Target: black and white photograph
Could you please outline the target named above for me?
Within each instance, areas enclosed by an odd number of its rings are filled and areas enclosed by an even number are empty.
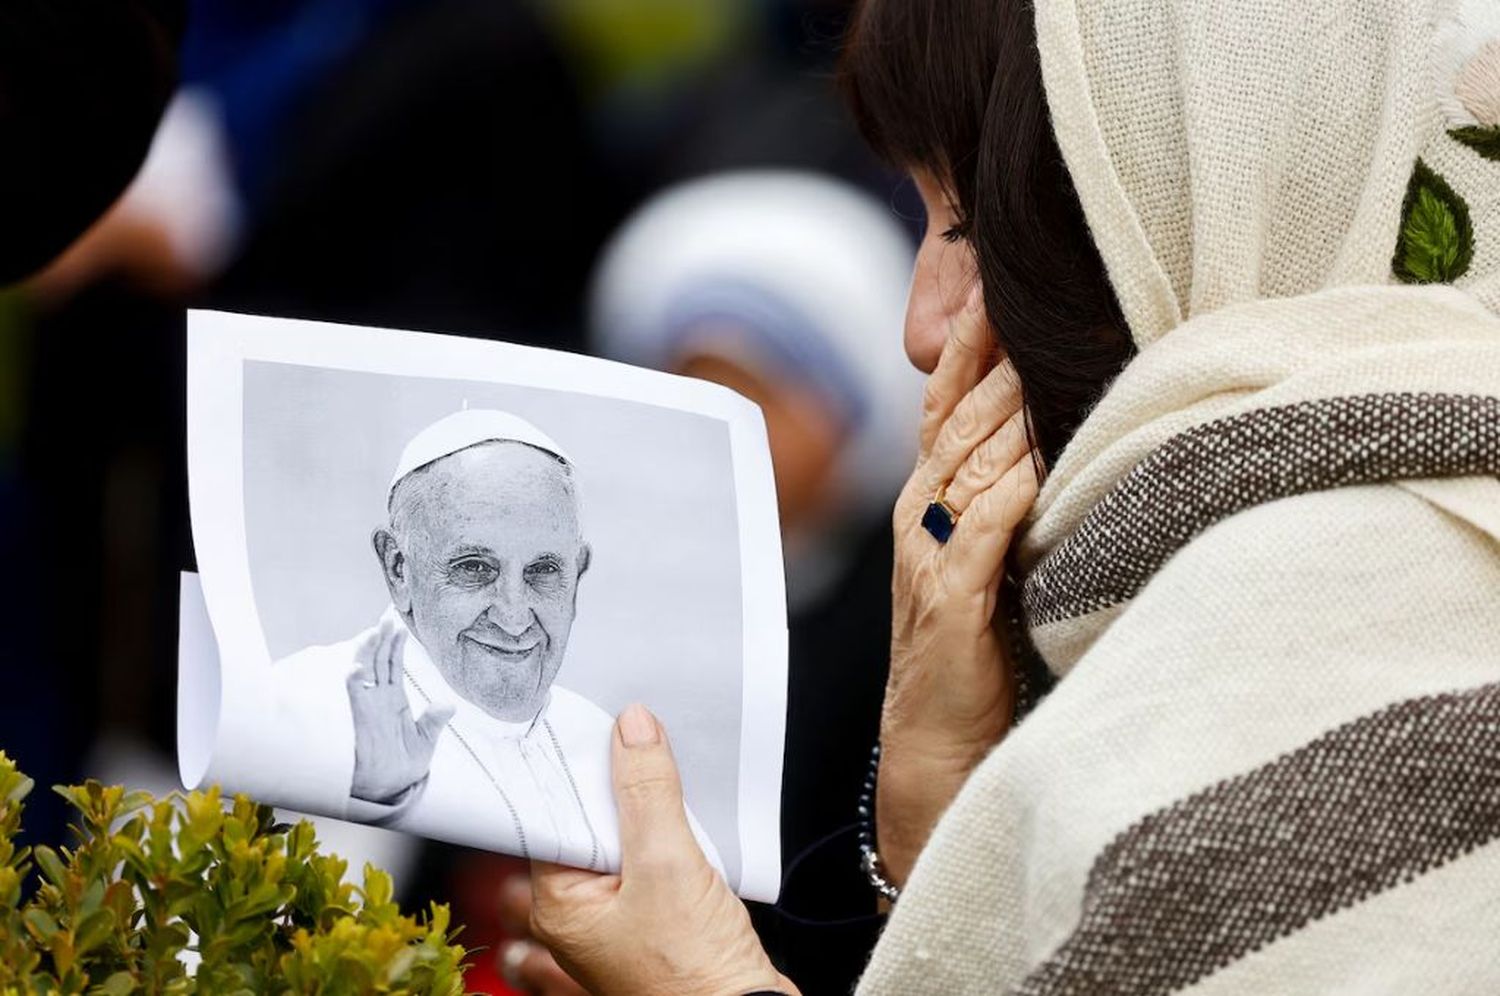
[[[786,674],[784,605],[774,491],[759,410],[724,388],[598,360],[490,342],[215,313],[193,313],[189,333],[189,451],[192,512],[203,598],[217,647],[184,642],[179,715],[183,783],[218,781],[278,805],[600,872],[619,868],[619,834],[609,767],[615,715],[640,701],[661,719],[680,764],[689,823],[708,861],[748,898],[775,898],[779,880],[778,821]]]

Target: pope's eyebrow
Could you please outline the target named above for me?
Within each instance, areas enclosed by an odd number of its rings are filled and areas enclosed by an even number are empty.
[[[486,546],[475,544],[463,544],[453,549],[449,554],[450,560],[468,556],[480,556],[495,557],[494,552]]]

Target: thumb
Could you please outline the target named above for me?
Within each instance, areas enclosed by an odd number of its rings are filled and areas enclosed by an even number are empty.
[[[618,718],[613,745],[613,777],[620,824],[622,878],[627,880],[638,874],[669,876],[703,858],[687,822],[679,775],[663,729],[653,715],[639,704],[629,706]]]
[[[439,737],[455,713],[455,706],[450,703],[440,703],[429,706],[416,721],[419,732],[425,741],[435,747]]]

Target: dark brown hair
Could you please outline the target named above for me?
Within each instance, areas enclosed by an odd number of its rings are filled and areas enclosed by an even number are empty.
[[[1030,0],[864,0],[852,19],[841,65],[841,85],[862,132],[880,155],[901,168],[923,168],[942,182],[961,219],[959,230],[974,248],[987,311],[999,343],[1018,370],[1030,415],[1033,438],[1050,464],[1135,350],[1053,134],[1044,95]]]

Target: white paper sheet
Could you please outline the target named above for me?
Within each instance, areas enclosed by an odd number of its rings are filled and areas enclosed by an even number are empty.
[[[642,701],[664,722],[680,765],[689,816],[704,850],[742,896],[772,902],[780,889],[779,830],[786,680],[785,600],[775,494],[763,422],[755,405],[715,385],[564,353],[437,335],[195,311],[189,317],[188,444],[192,522],[201,580],[201,603],[184,587],[179,694],[179,767],[188,788],[214,781],[280,807],[385,825],[457,843],[616,870],[619,835],[609,787],[610,719],[628,702]],[[392,483],[403,449],[428,426],[501,425],[528,425],[513,441],[462,446]],[[452,708],[454,716],[423,745],[410,739],[425,711]],[[378,635],[381,623],[406,641],[393,663]],[[379,681],[370,657],[391,665]]]

